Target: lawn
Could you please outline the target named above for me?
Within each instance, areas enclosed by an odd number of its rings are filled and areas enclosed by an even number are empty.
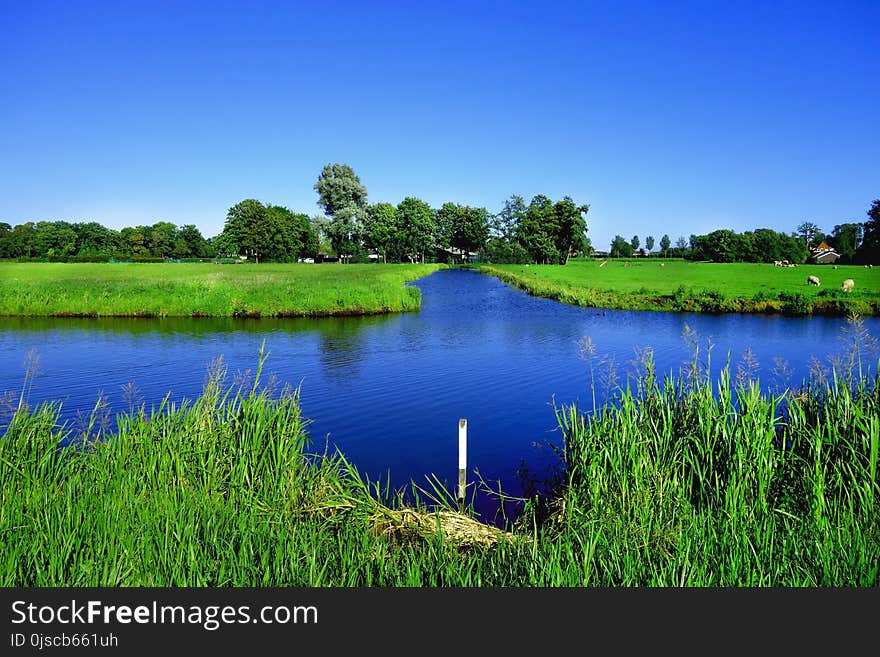
[[[403,284],[435,271],[443,265],[308,264],[118,263],[31,263],[1,262],[0,267],[0,316],[246,317],[279,317],[370,314],[415,310],[420,307],[420,290]]]
[[[577,305],[629,309],[723,312],[780,312],[798,314],[847,314],[880,315],[880,269],[861,266],[802,265],[795,267],[777,267],[772,264],[691,262],[677,259],[642,259],[609,259],[605,261],[590,259],[573,259],[566,265],[481,265],[482,270],[534,294]],[[854,279],[854,289],[848,293],[841,291],[841,283],[847,279]],[[820,286],[807,284],[808,275],[819,277]]]

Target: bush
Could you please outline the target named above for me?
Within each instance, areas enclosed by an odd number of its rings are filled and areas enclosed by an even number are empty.
[[[812,314],[813,310],[812,303],[804,293],[796,292],[780,292],[778,298],[786,304],[785,311],[792,314],[805,315]]]

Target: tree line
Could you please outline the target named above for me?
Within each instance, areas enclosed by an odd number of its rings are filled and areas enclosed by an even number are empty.
[[[396,205],[386,202],[368,204],[366,187],[348,164],[325,164],[314,186],[323,215],[311,216],[249,198],[229,208],[221,235],[206,239],[194,225],[179,226],[165,221],[114,230],[95,222],[37,221],[14,226],[0,221],[0,258],[99,259],[174,259],[242,256],[252,260],[288,262],[330,254],[350,263],[374,254],[385,262],[467,261],[475,253],[483,262],[565,264],[571,256],[590,256],[594,251],[587,234],[588,204],[577,204],[569,195],[558,201],[536,194],[527,204],[522,196],[512,195],[499,212],[448,201],[436,209],[417,197],[407,197]],[[842,263],[880,263],[880,200],[872,201],[867,221],[838,224],[826,234],[814,222],[804,222],[790,235],[767,228],[738,233],[727,228],[679,239],[674,244],[666,233],[656,242],[653,234],[645,237],[644,247],[638,235],[628,239],[615,234],[609,253],[612,258],[639,255],[655,255],[719,262],[806,262],[812,249],[823,242],[840,254]]]
[[[14,226],[0,221],[0,258],[24,258],[70,260],[99,260],[120,259],[209,258],[214,256],[215,250],[209,239],[205,239],[194,225],[177,226],[167,221],[160,221],[148,226],[141,225],[114,230],[95,222],[38,221],[24,223]]]
[[[868,219],[864,222],[853,221],[835,225],[830,233],[825,233],[813,222],[802,222],[792,234],[780,233],[766,228],[740,233],[724,229],[714,231],[706,235],[692,235],[686,257],[695,260],[708,260],[716,262],[769,262],[785,260],[802,264],[808,261],[814,249],[823,244],[834,250],[840,257],[838,261],[842,264],[867,264],[880,263],[880,199],[873,201],[867,212]]]
[[[842,264],[880,264],[880,199],[873,201],[867,213],[868,220],[864,222],[848,222],[836,225],[826,234],[813,222],[804,222],[789,234],[765,228],[740,233],[727,229],[719,229],[704,235],[691,234],[689,240],[679,236],[673,248],[669,236],[664,234],[659,241],[659,252],[652,253],[655,243],[654,236],[647,236],[643,248],[637,234],[628,240],[620,235],[615,235],[610,246],[609,257],[624,257],[656,255],[666,257],[681,257],[691,260],[721,262],[763,262],[786,261],[793,263],[806,263],[815,249],[823,244],[834,250],[840,257],[838,261]]]
[[[337,256],[344,262],[357,261],[372,253],[385,262],[467,261],[477,252],[483,262],[510,262],[565,263],[572,254],[582,254],[590,250],[585,219],[589,206],[576,204],[569,196],[555,202],[544,195],[535,196],[527,206],[520,196],[512,196],[497,215],[486,209],[447,201],[436,209],[420,198],[409,196],[396,205],[386,202],[368,203],[367,189],[350,165],[335,163],[324,166],[314,186],[323,215],[311,217],[248,198],[229,209],[222,234],[215,241],[219,254],[244,256],[257,260],[282,260],[313,256],[322,250]]]

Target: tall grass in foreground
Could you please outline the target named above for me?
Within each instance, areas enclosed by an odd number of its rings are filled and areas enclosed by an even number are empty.
[[[341,455],[311,453],[295,390],[272,396],[256,377],[252,386],[227,386],[218,366],[197,400],[178,406],[167,403],[149,415],[139,408],[119,417],[116,433],[100,436],[100,422],[75,430],[58,426],[58,406],[19,407],[0,442],[0,584],[7,586],[639,586],[880,586],[880,490],[877,473],[880,406],[876,382],[863,376],[849,382],[834,376],[796,393],[766,394],[752,381],[734,385],[726,369],[715,384],[698,376],[656,381],[649,367],[639,385],[586,415],[571,407],[557,409],[565,434],[564,473],[551,498],[529,500],[511,533],[495,533],[490,540],[467,540],[448,531],[450,508],[403,510],[399,498],[363,480]]]
[[[563,545],[589,539],[589,559],[584,561],[585,574],[594,583],[631,585],[880,586],[880,481],[877,474],[880,410],[877,384],[862,377],[853,388],[835,376],[820,388],[775,396],[762,391],[755,381],[732,385],[729,369],[724,369],[715,384],[706,380],[644,380],[641,393],[624,392],[613,406],[606,406],[593,416],[586,416],[569,407],[558,411],[566,436],[567,477],[558,498],[551,501],[549,519]]]

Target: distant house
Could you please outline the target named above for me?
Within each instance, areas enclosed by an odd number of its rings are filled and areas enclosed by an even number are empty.
[[[439,262],[450,260],[454,263],[466,263],[475,264],[479,262],[479,256],[478,252],[468,251],[454,247],[444,247],[440,245],[434,245],[435,255],[435,259]]]
[[[832,264],[840,258],[840,254],[834,251],[827,243],[823,241],[817,246],[811,249],[810,259],[817,264]]]

